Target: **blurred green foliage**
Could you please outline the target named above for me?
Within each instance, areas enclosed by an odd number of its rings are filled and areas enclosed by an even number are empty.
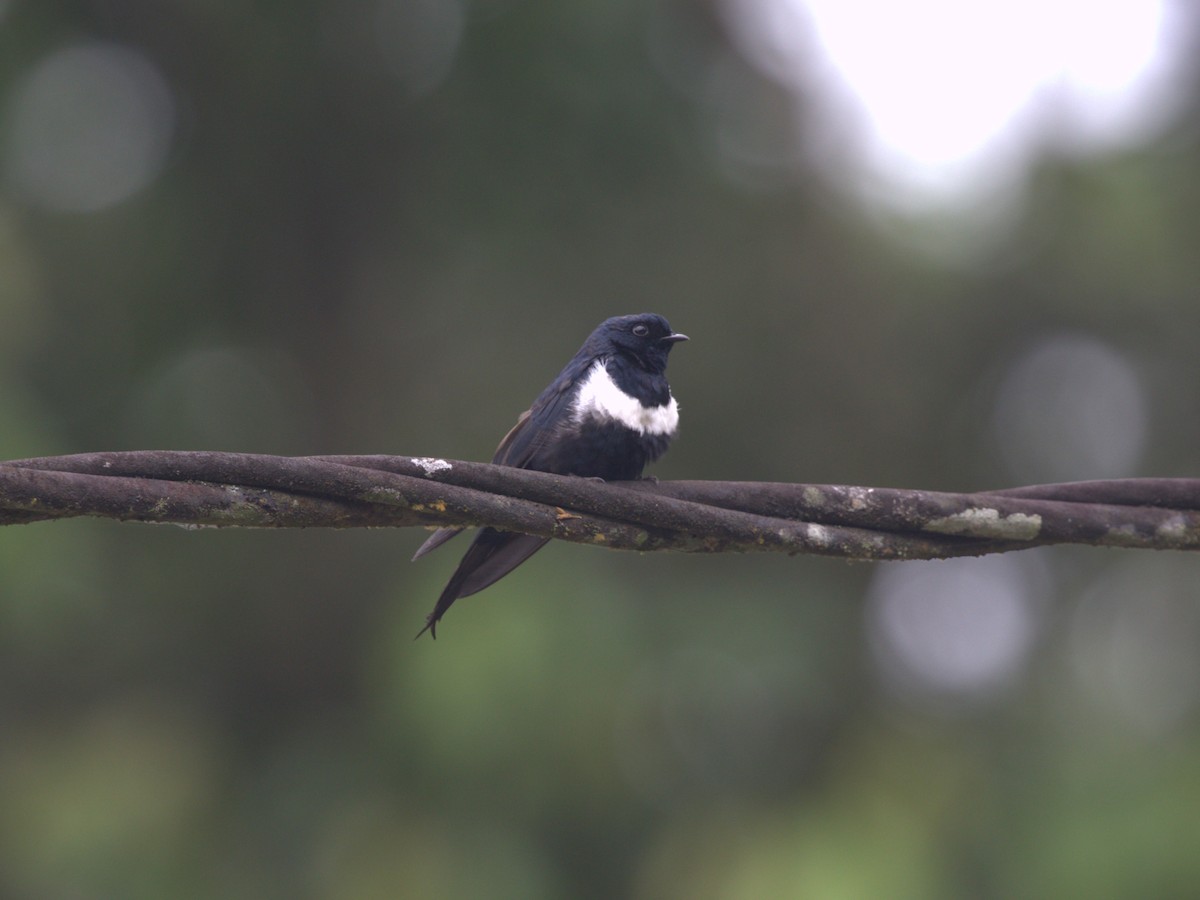
[[[1044,334],[1083,332],[1131,360],[1148,399],[1148,438],[1135,474],[1197,475],[1200,89],[1155,145],[1079,160],[1047,154],[1036,162],[1020,219],[984,250],[952,263],[915,251],[959,229],[954,221],[871,215],[806,166],[755,178],[727,166],[702,82],[716,65],[736,68],[753,127],[787,133],[792,105],[735,55],[706,4],[514,0],[272,3],[13,0],[0,6],[0,151],[17,141],[15,99],[38,61],[78,41],[131,48],[155,66],[173,95],[170,152],[160,173],[122,202],[87,213],[47,209],[10,179],[0,191],[0,450],[7,458],[101,449],[203,448],[285,453],[383,452],[481,459],[597,322],[610,315],[653,309],[693,337],[671,360],[684,429],[657,475],[977,489],[1009,481],[988,429],[997,387],[1012,362]],[[454,562],[454,549],[410,567],[421,533],[212,532],[71,521],[0,532],[0,894],[13,897],[302,898],[1188,897],[1200,892],[1200,667],[1185,640],[1162,672],[1122,690],[1155,660],[1155,631],[1137,630],[1140,609],[1197,632],[1200,566],[1183,558],[1091,552],[1044,554],[1032,645],[1000,685],[948,699],[897,684],[876,657],[863,614],[875,570],[821,559],[642,557],[557,545],[485,594],[456,604],[437,643],[411,640]]]

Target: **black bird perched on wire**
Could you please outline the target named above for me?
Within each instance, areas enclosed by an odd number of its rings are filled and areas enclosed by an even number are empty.
[[[499,444],[491,462],[512,467],[617,481],[640,478],[646,465],[664,454],[677,429],[678,408],[665,375],[669,351],[688,336],[673,332],[666,319],[653,313],[610,318],[595,329],[579,350]],[[508,574],[548,542],[548,538],[484,528],[478,533],[439,598],[418,637],[428,631],[436,638],[436,625],[456,599],[476,593]],[[457,527],[439,529],[415,552],[414,561],[464,530]]]

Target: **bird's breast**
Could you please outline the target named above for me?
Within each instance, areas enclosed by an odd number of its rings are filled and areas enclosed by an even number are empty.
[[[646,405],[636,397],[627,393],[613,380],[604,361],[600,360],[593,364],[580,384],[572,406],[573,419],[578,424],[618,425],[642,435],[670,437],[677,430],[679,417],[677,401],[667,392],[668,402],[657,405]]]

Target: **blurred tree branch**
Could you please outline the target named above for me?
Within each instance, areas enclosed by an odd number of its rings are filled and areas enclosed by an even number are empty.
[[[1062,543],[1161,549],[1200,550],[1200,479],[1135,479],[1038,486],[972,494],[788,483],[698,481],[606,483],[479,463],[393,456],[330,456],[297,458],[237,453],[134,450],[0,462],[0,525],[84,516],[196,526],[287,527],[373,527],[483,525],[616,549],[698,552],[782,551],[867,560],[927,559],[994,553]]]

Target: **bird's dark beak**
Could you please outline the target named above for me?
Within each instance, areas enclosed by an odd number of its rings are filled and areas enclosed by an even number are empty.
[[[687,335],[679,333],[672,333],[660,339],[660,342],[670,344],[689,340]]]

